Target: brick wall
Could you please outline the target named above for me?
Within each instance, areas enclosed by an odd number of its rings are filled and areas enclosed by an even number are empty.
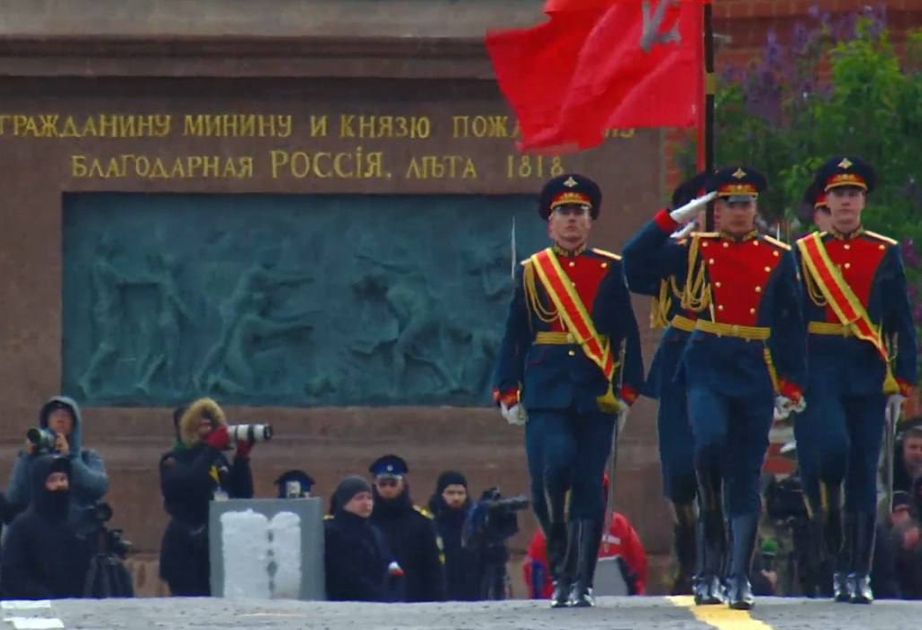
[[[896,41],[902,40],[908,30],[922,28],[922,0],[832,0],[714,0],[714,23],[715,33],[729,37],[729,41],[718,49],[717,66],[719,70],[731,65],[744,65],[759,55],[770,30],[775,30],[783,41],[797,22],[810,23],[815,22],[809,15],[812,8],[838,15],[861,11],[865,7],[886,5],[889,25]]]

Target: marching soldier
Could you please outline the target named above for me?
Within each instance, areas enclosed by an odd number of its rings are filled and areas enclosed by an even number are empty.
[[[643,238],[641,233],[626,244],[623,252],[625,273],[631,292],[654,297],[651,307],[651,326],[665,329],[651,365],[642,394],[659,401],[657,424],[664,494],[673,507],[674,525],[674,545],[678,566],[678,571],[671,591],[673,595],[691,594],[691,584],[696,568],[696,482],[692,431],[688,417],[685,385],[675,379],[686,343],[695,326],[697,314],[681,306],[684,278],[678,278],[658,256],[643,248]],[[695,200],[703,191],[708,174],[700,173],[676,188],[672,197],[672,207],[677,208]],[[683,247],[689,242],[686,234],[681,230],[671,236]],[[698,202],[697,207],[704,209],[706,202]]]
[[[520,266],[496,370],[494,394],[504,416],[511,424],[525,424],[525,436],[534,510],[548,541],[549,567],[556,583],[551,606],[593,606],[591,587],[602,534],[604,515],[602,478],[619,422],[635,399],[644,379],[639,335],[619,256],[587,246],[591,228],[600,211],[601,195],[597,184],[585,177],[569,173],[549,181],[540,194],[539,214],[547,222],[554,245],[527,258]]]
[[[827,198],[826,191],[814,182],[808,187],[805,193],[803,202],[805,210],[801,213],[801,217],[808,225],[812,223],[819,231],[828,231],[830,224],[830,211],[827,202]]]
[[[815,189],[825,192],[831,224],[827,232],[815,232],[796,242],[805,294],[804,310],[808,328],[808,358],[810,369],[806,392],[811,406],[794,422],[801,469],[815,534],[823,534],[826,549],[837,564],[832,584],[836,602],[869,603],[874,599],[869,577],[874,544],[876,500],[876,473],[885,419],[896,423],[903,402],[916,378],[916,341],[900,250],[895,240],[862,229],[862,213],[876,178],[871,166],[854,157],[836,157],[825,164],[816,174]],[[842,481],[846,516],[842,517]]]
[[[736,167],[718,171],[706,185],[711,193],[680,209],[660,212],[635,238],[635,247],[650,259],[656,257],[672,274],[684,279],[681,307],[697,314],[696,324],[681,359],[680,375],[687,388],[688,406],[694,441],[694,460],[698,480],[699,520],[704,538],[695,598],[697,604],[717,604],[728,600],[731,609],[750,609],[754,602],[748,578],[760,511],[759,478],[775,407],[783,414],[802,407],[801,385],[805,377],[804,341],[805,335],[795,263],[789,247],[755,230],[758,194],[766,187],[765,178],[750,168]],[[713,233],[693,233],[685,246],[674,241],[669,235],[693,218],[701,204],[716,196],[722,231]],[[726,592],[721,584],[724,504],[728,512],[732,542]]]

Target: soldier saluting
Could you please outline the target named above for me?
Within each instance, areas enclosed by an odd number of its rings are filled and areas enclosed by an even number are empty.
[[[555,585],[552,606],[593,606],[592,583],[604,522],[603,472],[611,450],[619,415],[625,417],[628,406],[633,403],[644,379],[639,334],[619,256],[602,250],[588,248],[589,233],[601,209],[601,194],[597,185],[586,177],[570,173],[548,181],[540,195],[539,214],[547,222],[553,245],[524,260],[517,272],[514,292],[496,369],[494,397],[511,424],[525,424],[525,436],[534,511],[547,538],[549,566]]]
[[[827,231],[810,234],[796,242],[804,288],[804,310],[808,328],[808,358],[810,369],[806,392],[811,407],[795,421],[795,428],[801,472],[815,534],[836,564],[832,586],[836,601],[869,604],[873,599],[869,576],[874,544],[876,499],[876,473],[885,418],[895,423],[902,404],[916,378],[916,338],[899,247],[895,240],[863,229],[861,220],[868,194],[874,189],[876,177],[872,167],[855,157],[834,157],[817,171],[813,189],[824,192],[831,225]],[[842,485],[845,481],[844,521],[842,517]]]
[[[672,587],[672,595],[690,594],[696,567],[696,530],[697,512],[695,503],[697,484],[694,465],[694,441],[688,416],[685,385],[675,378],[687,341],[694,329],[697,313],[681,306],[685,276],[677,277],[667,261],[660,258],[656,248],[645,247],[645,233],[641,232],[627,243],[623,251],[625,273],[631,292],[654,297],[651,307],[651,327],[664,329],[657,351],[651,363],[642,394],[658,401],[657,426],[664,495],[672,503],[674,520],[674,543],[678,565],[678,571]],[[710,173],[702,172],[679,185],[672,194],[672,208],[679,208],[689,203],[703,211],[708,201],[700,199]],[[685,246],[689,243],[688,233],[696,226],[692,223],[670,236],[679,244]]]
[[[783,414],[803,405],[801,392],[805,377],[804,328],[795,262],[789,246],[756,232],[757,197],[767,184],[763,176],[750,168],[734,167],[716,172],[705,185],[710,194],[671,212],[662,210],[631,242],[646,257],[659,259],[676,276],[684,279],[681,307],[697,314],[696,326],[684,350],[680,375],[687,389],[689,415],[695,442],[694,462],[698,479],[699,517],[704,538],[694,599],[700,605],[728,602],[733,609],[750,609],[754,603],[748,578],[760,511],[759,475],[767,447],[774,406]],[[682,224],[692,220],[702,203],[716,196],[722,231],[692,234],[685,245],[669,238]],[[732,545],[725,592],[723,583],[722,552],[726,543],[723,523],[725,504],[729,517]]]

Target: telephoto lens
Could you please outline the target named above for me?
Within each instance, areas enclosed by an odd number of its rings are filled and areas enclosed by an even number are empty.
[[[237,443],[246,442],[250,443],[263,442],[270,440],[273,433],[271,425],[267,424],[243,424],[239,425],[230,425],[228,428],[232,443]]]
[[[47,429],[39,428],[30,428],[26,433],[27,440],[35,446],[38,451],[50,451],[54,449],[56,436],[54,432]]]

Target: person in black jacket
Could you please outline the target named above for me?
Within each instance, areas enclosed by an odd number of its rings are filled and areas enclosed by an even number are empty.
[[[403,596],[398,599],[407,602],[443,601],[445,597],[445,586],[441,543],[437,536],[431,514],[422,508],[414,506],[410,498],[409,487],[405,478],[408,468],[405,461],[396,455],[385,455],[372,463],[369,470],[375,477],[374,488],[374,510],[370,520],[384,532],[388,546],[405,573]]]
[[[232,448],[232,443],[223,411],[215,401],[208,397],[193,402],[184,412],[179,421],[179,443],[160,459],[161,488],[165,509],[171,518],[162,540],[160,560],[160,577],[169,584],[173,596],[209,596],[211,591],[208,538],[209,502],[216,498],[251,498],[253,494],[253,482],[249,459],[250,443],[238,442],[232,464],[222,451]]]
[[[70,502],[70,461],[64,457],[52,455],[40,455],[33,459],[30,466],[32,500],[27,510],[18,516],[10,526],[4,545],[0,580],[4,599],[41,599],[82,597],[90,558],[90,548],[85,539],[79,538],[68,521]]]
[[[463,601],[473,601],[479,599],[479,585],[480,571],[475,554],[469,549],[463,548],[462,539],[465,524],[472,507],[466,478],[458,471],[445,471],[438,478],[435,492],[430,499],[428,506],[434,517],[437,532],[443,544],[445,560],[446,594],[448,600]]]
[[[325,521],[325,543],[324,556],[327,599],[333,601],[386,601],[389,597],[389,580],[402,574],[399,567],[393,562],[383,534],[369,520],[373,510],[374,501],[370,484],[361,477],[351,476],[344,479],[337,488],[331,500],[332,518]]]

